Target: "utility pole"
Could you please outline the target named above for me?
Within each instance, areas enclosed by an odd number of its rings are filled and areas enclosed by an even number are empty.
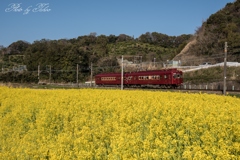
[[[49,66],[49,71],[46,72],[49,72],[49,83],[51,83],[51,65],[46,65],[46,70],[48,70],[47,66],[48,68]]]
[[[140,56],[141,58],[141,63],[140,61],[141,65],[140,64],[141,68],[140,66],[141,69],[140,69],[142,72],[142,56]]]
[[[40,82],[40,65],[38,65],[38,79]]]
[[[49,73],[49,83],[51,83],[51,66],[50,64]]]
[[[79,73],[78,68],[78,63],[77,65],[76,78],[76,82],[78,86],[78,71]]]
[[[121,90],[123,90],[123,54],[122,56],[122,61],[121,74]]]
[[[226,84],[226,77],[227,63],[227,42],[225,42],[224,53],[225,53],[224,62],[224,79],[223,90],[223,94],[226,95],[226,87],[227,89]]]
[[[90,86],[92,87],[92,82],[93,76],[92,63],[91,61],[91,68],[90,66],[91,74],[91,78],[90,76],[91,80]]]

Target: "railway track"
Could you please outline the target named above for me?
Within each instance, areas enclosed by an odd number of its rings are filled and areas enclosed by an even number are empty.
[[[58,89],[62,88],[69,89],[75,88],[76,89],[85,88],[89,88],[108,89],[121,89],[121,86],[98,86],[92,85],[94,86],[86,85],[62,85],[52,84],[42,85],[36,84],[38,85],[26,84],[21,84],[13,83],[9,86],[13,87],[17,87],[25,88],[25,87],[29,88],[42,89],[42,88],[47,89]],[[124,87],[124,90],[140,90],[159,91],[165,91],[174,92],[193,93],[202,93],[217,94],[222,95],[223,93],[223,91],[222,90],[204,89],[186,89],[182,88],[172,89],[167,89],[152,87],[143,87],[145,88],[138,87],[132,88]],[[232,95],[236,95],[240,97],[240,90],[227,90],[226,93]],[[7,84],[6,86],[8,86]]]
[[[124,90],[141,90],[158,91],[165,91],[176,92],[193,93],[201,93],[199,92],[203,93],[216,94],[222,95],[223,94],[223,90],[219,90],[205,89],[179,89],[181,88],[174,89],[170,89],[154,88],[149,87],[141,88],[129,88],[125,87]],[[226,93],[229,94],[239,94],[240,96],[240,90],[227,90]],[[120,89],[120,87],[96,87],[94,88],[109,89]]]
[[[187,89],[181,88],[173,89],[169,89],[153,87],[143,87],[145,88],[138,87],[132,88],[124,87],[124,90],[141,90],[158,91],[163,91],[176,92],[193,93],[197,93],[201,92],[202,93],[217,94],[222,95],[223,93],[223,91],[222,90],[204,89]],[[26,85],[22,86],[22,84],[20,85],[21,87],[38,88],[48,88],[50,89],[55,88],[53,89],[60,88],[65,88],[65,89],[69,88],[73,88],[77,89],[82,88],[90,88],[107,89],[121,89],[121,86],[102,86],[78,85],[70,85],[65,86],[64,84],[63,86],[48,84],[50,85]],[[227,90],[226,92],[227,94],[236,95],[240,95],[240,90]],[[14,84],[10,85],[13,87],[19,87],[19,84],[18,85]]]

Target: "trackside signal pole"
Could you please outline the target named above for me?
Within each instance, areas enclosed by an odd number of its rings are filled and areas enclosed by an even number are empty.
[[[225,53],[224,62],[224,79],[223,90],[223,94],[226,95],[226,87],[227,89],[226,84],[226,77],[227,63],[227,42],[225,42],[224,53]]]
[[[121,90],[123,90],[123,54],[122,56],[122,61],[121,74]]]

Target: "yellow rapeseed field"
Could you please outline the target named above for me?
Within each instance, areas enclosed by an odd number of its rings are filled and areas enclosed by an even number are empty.
[[[234,97],[204,94],[140,91],[100,90],[96,89],[46,90],[0,87],[0,159],[18,159],[16,160],[35,159],[68,160],[70,159],[91,160],[127,160],[131,159],[142,160],[175,159],[225,159],[240,159],[240,99]]]

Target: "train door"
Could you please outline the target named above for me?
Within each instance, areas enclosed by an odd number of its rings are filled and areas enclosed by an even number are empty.
[[[129,74],[130,75],[126,74],[124,77],[124,84],[127,85],[131,85],[132,84],[133,76]]]
[[[172,85],[173,79],[172,75],[173,75],[171,71],[168,75],[168,85]]]
[[[166,72],[163,76],[163,81],[165,85],[169,84],[169,74],[167,73]]]
[[[173,81],[172,79],[173,84],[180,85],[182,82],[182,74],[179,72],[180,73],[176,72],[178,73],[173,73]]]
[[[124,85],[128,85],[129,83],[129,78],[128,80],[129,76],[126,75],[124,78]]]

